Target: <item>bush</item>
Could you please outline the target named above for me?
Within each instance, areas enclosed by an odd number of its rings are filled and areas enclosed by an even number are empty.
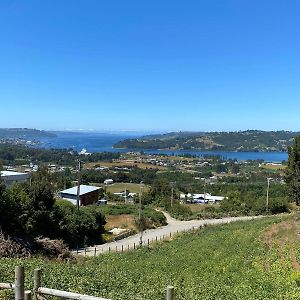
[[[184,206],[177,202],[174,202],[172,207],[168,208],[168,210],[170,213],[172,217],[182,220],[188,219],[192,216],[192,212],[190,208],[186,206]]]
[[[5,237],[5,236],[1,231],[0,234],[0,257],[11,258],[26,258],[31,256],[31,252],[27,247],[23,245],[22,241],[18,241],[12,240],[10,236]]]
[[[56,239],[52,240],[48,238],[44,238],[38,237],[40,238],[35,238],[34,243],[35,249],[38,253],[52,258],[67,259],[73,259],[73,257],[66,244],[61,240]]]
[[[278,198],[271,199],[269,205],[270,203],[269,208],[271,213],[274,214],[280,213],[289,212],[289,204],[287,199],[283,197],[276,197]]]
[[[96,244],[102,243],[102,233],[104,233],[105,218],[101,211],[99,207],[93,206],[82,207],[78,210],[74,205],[65,201],[58,201],[55,206],[55,211],[53,215],[53,218],[58,220],[58,222],[54,222],[56,225],[55,232],[52,236],[63,239],[70,247],[84,246],[93,244],[98,243]]]

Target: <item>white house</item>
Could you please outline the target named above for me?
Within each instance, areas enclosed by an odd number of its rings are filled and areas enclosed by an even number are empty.
[[[0,171],[0,176],[4,183],[8,186],[13,184],[19,182],[19,183],[24,182],[29,179],[29,173],[23,173],[11,171]]]
[[[208,193],[200,194],[190,194],[192,193],[185,194],[181,193],[180,195],[180,199],[184,199],[188,202],[193,203],[209,203],[213,204],[218,203],[224,199],[226,197],[220,196],[214,196]]]
[[[104,184],[107,185],[113,184],[113,179],[106,179],[105,181],[104,179]]]

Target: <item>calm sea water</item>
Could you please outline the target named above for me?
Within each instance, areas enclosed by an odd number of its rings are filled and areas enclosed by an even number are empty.
[[[112,144],[127,138],[135,138],[144,135],[144,133],[115,133],[117,134],[109,133],[85,132],[54,132],[58,137],[52,138],[41,139],[41,147],[48,148],[71,148],[78,151],[85,149],[89,152],[125,152],[132,151],[129,149],[114,149]],[[172,154],[176,155],[183,154],[190,154],[198,156],[209,155],[219,155],[227,159],[236,159],[241,161],[262,159],[267,162],[280,162],[288,159],[288,154],[284,152],[244,152],[222,151],[210,151],[188,150],[180,150],[176,151],[168,150],[151,150],[143,149],[144,153],[155,154]]]

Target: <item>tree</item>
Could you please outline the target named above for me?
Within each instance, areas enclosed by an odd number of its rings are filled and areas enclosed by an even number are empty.
[[[288,187],[289,196],[291,197],[293,201],[295,201],[297,205],[300,205],[300,136],[299,136],[295,138],[294,143],[288,150],[288,158],[287,167],[285,171],[285,180]]]

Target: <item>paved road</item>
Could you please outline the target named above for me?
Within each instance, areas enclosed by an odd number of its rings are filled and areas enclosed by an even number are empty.
[[[144,231],[142,237],[142,241],[143,245],[147,245],[154,242],[170,238],[180,232],[189,231],[200,228],[205,225],[212,225],[228,223],[236,221],[245,220],[251,220],[259,217],[256,216],[254,217],[231,217],[219,219],[196,220],[186,221],[180,221],[173,218],[167,213],[163,212],[166,217],[168,225],[164,226],[154,229],[149,229]],[[113,251],[125,251],[129,249],[133,249],[139,246],[140,242],[140,234],[136,234],[129,237],[116,241],[79,250],[78,254],[90,256],[98,255],[106,252]]]

